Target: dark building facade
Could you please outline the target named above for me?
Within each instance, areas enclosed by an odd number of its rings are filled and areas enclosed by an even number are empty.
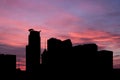
[[[48,57],[48,51],[46,49],[43,51],[42,58],[42,64],[48,64],[48,60],[49,62]]]
[[[48,50],[47,55],[46,57],[50,60],[48,60],[48,64],[60,64],[60,58],[62,54],[61,55],[62,42],[61,40],[54,38],[50,38],[47,42],[47,52]]]
[[[92,79],[96,79],[96,77],[94,75],[97,74],[97,79],[99,77],[101,80],[105,78],[106,77],[108,78],[112,76],[113,62],[113,52],[111,51],[104,50],[98,51],[98,45],[97,45],[94,43],[85,44],[81,45],[72,46],[72,43],[70,39],[69,39],[62,41],[58,39],[54,38],[50,38],[47,42],[47,50],[44,50],[44,51],[42,55],[42,64],[51,64],[52,68],[51,70],[56,72],[52,72],[54,73],[58,73],[57,72],[61,73],[64,72],[63,75],[69,74],[69,72],[71,76],[75,74],[73,73],[78,73],[82,74],[80,77],[80,75],[75,77],[77,77],[83,79],[82,75],[85,76],[88,78],[87,76],[93,75],[90,78]],[[62,69],[58,70],[60,66],[60,68]],[[106,74],[109,74],[107,77]],[[58,76],[61,77],[61,76],[62,75]],[[53,64],[54,66],[52,66]],[[86,74],[83,74],[84,73]]]
[[[0,57],[0,79],[3,80],[7,80],[8,77],[10,80],[15,80],[16,74],[16,55],[7,55],[1,54]]]
[[[72,47],[72,43],[70,39],[67,39],[63,41],[60,40],[55,38],[50,38],[47,42],[47,51],[46,49],[42,55],[42,61],[43,59],[42,63],[43,62],[42,64],[46,64],[44,63],[49,64],[68,64],[72,62],[70,60],[72,59],[71,54]]]
[[[50,38],[47,42],[47,51],[46,49],[42,55],[43,64],[45,63],[50,64],[48,63],[53,64],[73,64],[77,66],[81,64],[80,68],[95,69],[107,69],[112,70],[113,66],[111,65],[113,65],[112,60],[113,62],[113,53],[114,52],[105,50],[99,51],[98,50],[98,46],[94,43],[84,44],[82,45],[72,46],[72,43],[70,39],[69,39],[62,41],[58,39],[54,38]]]
[[[40,31],[34,31],[33,29],[29,29],[30,35],[29,33],[29,37],[28,41],[29,39],[28,44],[26,47],[26,72],[32,73],[38,71],[40,62],[40,55],[41,49],[41,45],[40,41],[41,43],[40,35]]]
[[[99,59],[98,63],[99,61],[99,67],[103,69],[104,70],[111,71],[109,70],[113,69],[113,52],[112,51],[104,50],[100,50],[102,51],[98,51],[98,56],[99,54],[98,58],[99,56],[98,60]]]

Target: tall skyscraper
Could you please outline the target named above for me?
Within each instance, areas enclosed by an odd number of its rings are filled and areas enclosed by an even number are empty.
[[[29,33],[30,32],[28,40],[29,40],[28,43],[28,45],[26,47],[26,71],[30,73],[34,73],[34,72],[38,71],[40,63],[40,58],[41,46],[39,45],[41,45],[40,41],[41,43],[40,39],[41,41],[40,36],[40,31],[34,31],[33,29],[29,29]]]

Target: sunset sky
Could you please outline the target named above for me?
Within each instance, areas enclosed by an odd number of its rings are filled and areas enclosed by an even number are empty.
[[[99,45],[99,49],[103,49],[110,50],[114,52],[114,67],[116,68],[120,68],[120,0],[0,0],[0,53],[5,54],[13,54],[17,55],[17,67],[19,67],[24,70],[25,62],[25,46],[27,45],[28,35],[29,34],[28,29],[32,28],[38,31],[41,30],[42,46],[43,50],[46,46],[46,40],[52,37],[55,37],[62,40],[70,38],[72,40],[73,44],[73,45],[87,43],[95,43]]]

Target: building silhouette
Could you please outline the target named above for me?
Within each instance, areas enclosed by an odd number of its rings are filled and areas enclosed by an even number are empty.
[[[48,38],[47,45],[47,51],[46,49],[42,55],[43,65],[46,61],[48,64],[69,64],[70,60],[72,59],[69,53],[70,53],[70,51],[72,48],[72,43],[70,39],[69,39],[62,41],[58,39],[54,38],[50,38],[49,40]]]
[[[51,64],[48,66],[52,66],[50,70],[51,72],[56,73],[62,73],[62,75],[58,76],[60,75],[52,74],[55,75],[58,77],[63,77],[67,74],[72,78],[83,79],[83,78],[86,79],[82,76],[90,77],[90,79],[97,79],[97,77],[102,80],[102,79],[112,77],[113,69],[113,52],[111,51],[104,50],[98,51],[98,46],[94,43],[80,45],[74,46],[72,46],[72,43],[70,39],[69,39],[62,41],[59,39],[53,38],[49,38],[47,42],[47,49],[45,50],[44,51],[42,55],[42,64]],[[77,76],[77,73],[79,73],[82,75]],[[72,77],[75,73],[76,75],[73,77]],[[91,74],[93,76],[90,76]],[[96,76],[94,75],[97,74]],[[60,66],[60,70],[59,68]]]
[[[99,67],[107,71],[111,71],[109,70],[113,69],[113,52],[112,51],[104,50],[100,50],[102,51],[98,51],[98,60],[99,58],[98,64],[99,62]]]
[[[61,78],[62,79],[66,77],[68,78],[68,77],[72,79],[87,79],[89,76],[89,79],[97,80],[98,78],[102,80],[105,79],[112,78],[112,76],[117,77],[119,77],[120,73],[120,70],[116,69],[113,69],[113,53],[112,51],[104,50],[98,51],[98,47],[97,45],[93,43],[89,44],[85,44],[73,46],[71,41],[72,40],[68,39],[61,41],[60,39],[52,38],[48,39],[47,42],[47,49],[44,50],[42,54],[42,64],[41,66],[40,62],[41,44],[40,31],[36,31],[32,29],[29,29],[30,34],[29,35],[28,40],[28,44],[26,47],[26,71],[21,71],[20,69],[16,69],[16,56],[14,55],[5,55],[1,54],[0,57],[0,80],[7,80],[8,77],[11,80],[15,80],[15,76],[16,76],[16,80],[37,80],[44,79],[48,78],[49,74],[53,75],[49,77],[49,79],[53,79],[57,77]],[[49,66],[44,66],[44,64],[49,64]],[[60,74],[61,73],[63,74]]]
[[[49,40],[47,40],[47,53],[48,55],[46,56],[49,60],[48,60],[48,64],[60,64],[60,60],[62,60],[60,59],[62,54],[61,55],[62,41],[58,39],[55,38],[51,38]],[[48,57],[47,56],[48,56]],[[49,58],[50,57],[50,58]]]
[[[26,47],[26,71],[28,74],[30,79],[32,79],[31,76],[33,77],[33,75],[34,75],[38,72],[40,63],[40,58],[41,46],[40,31],[34,31],[33,29],[29,29],[30,35],[29,33],[28,44]]]
[[[48,56],[48,51],[46,49],[43,51],[42,58],[42,64],[48,64],[49,61]]]
[[[8,55],[0,54],[0,80],[7,80],[8,77],[10,80],[15,80],[16,74],[16,55]]]
[[[27,76],[26,71],[19,70],[21,69],[19,68],[17,69],[16,70],[16,80],[27,80],[27,77],[26,74]]]
[[[108,69],[109,66],[110,70],[114,67],[111,66],[113,65],[112,61],[113,57],[113,53],[114,52],[105,50],[99,51],[98,52],[98,47],[97,45],[93,43],[89,44],[78,45],[76,46],[72,46],[72,43],[70,39],[69,39],[62,41],[59,39],[54,38],[50,38],[49,40],[48,38],[47,45],[47,50],[44,51],[42,55],[43,65],[44,63],[49,64],[73,64],[78,66],[79,64],[82,65],[78,67],[84,68],[95,69],[95,68],[97,69],[98,67],[102,69],[103,69],[102,66],[107,69]],[[101,68],[100,66],[101,64]]]

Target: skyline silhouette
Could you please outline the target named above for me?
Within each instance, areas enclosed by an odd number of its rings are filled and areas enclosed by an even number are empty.
[[[80,80],[89,78],[91,80],[96,80],[100,79],[101,80],[108,79],[114,77],[114,80],[119,80],[120,76],[120,0],[0,0],[0,64],[1,62],[0,69],[0,80],[11,80],[30,80],[53,79],[75,79],[80,79]]]
[[[56,53],[57,50],[58,54],[62,53],[63,54],[71,52],[75,53],[76,51],[76,53],[80,51],[81,49],[85,50],[84,49],[83,45],[84,46],[90,45],[91,47],[91,49],[89,46],[88,49],[89,51],[89,47],[92,51],[92,49],[93,46],[95,48],[96,45],[96,49],[96,50],[94,49],[93,51],[97,51],[96,52],[101,53],[101,52],[104,53],[114,53],[111,51],[105,50],[98,51],[98,50],[98,46],[95,44],[88,43],[86,44],[81,45],[73,46],[71,40],[69,39],[65,39],[67,40],[62,41],[59,39],[55,38],[51,38],[47,40],[47,49],[44,50],[42,54],[41,51],[41,42],[40,31],[36,31],[33,29],[29,29],[30,35],[29,33],[28,41],[28,45],[26,47],[26,64],[28,64],[26,68],[28,68],[28,71],[33,71],[29,68],[31,64],[31,66],[36,63],[33,62],[37,62],[36,66],[37,65],[39,65],[41,59],[42,61],[43,63],[45,60],[45,64],[47,63],[46,60],[48,60],[48,59],[48,56],[45,55],[49,55],[48,54],[48,52],[52,54],[52,53]],[[46,56],[47,58],[46,58],[42,60],[42,57],[41,58],[40,60],[40,56]],[[70,49],[72,49],[72,51],[67,51]],[[33,57],[33,61],[29,59],[32,59]],[[78,51],[77,49],[76,47],[78,47]],[[37,53],[37,55],[35,54],[33,53]],[[76,49],[74,52],[75,47]],[[57,57],[57,54],[53,54],[56,55]],[[93,52],[91,52],[93,53],[95,53]],[[86,48],[87,50],[87,47]]]
[[[47,40],[51,38],[52,37],[54,37],[61,40],[71,39],[73,45],[75,46],[79,44],[94,43],[98,45],[99,49],[110,50],[114,52],[113,57],[113,62],[114,68],[120,68],[120,63],[119,65],[120,59],[120,28],[120,8],[119,10],[120,4],[120,0],[71,0],[73,1],[65,0],[29,0],[9,0],[1,0],[0,5],[0,13],[1,11],[0,18],[0,53],[7,54],[11,54],[16,55],[17,59],[17,68],[22,68],[20,69],[25,70],[25,61],[26,56],[25,54],[25,50],[27,42],[27,36],[24,34],[28,34],[27,30],[31,28],[42,31],[41,48],[42,53],[47,46]]]
[[[76,71],[82,73],[80,78],[79,76],[79,79],[82,78],[83,73],[90,73],[85,76],[87,76],[92,72],[94,76],[94,74],[98,74],[102,73],[100,79],[116,77],[120,77],[118,76],[120,73],[120,69],[113,69],[113,51],[103,50],[98,50],[98,45],[94,44],[95,43],[89,44],[85,44],[81,45],[73,46],[71,40],[69,39],[62,41],[59,39],[55,38],[51,38],[47,40],[47,49],[45,49],[40,58],[41,50],[41,38],[40,31],[36,31],[33,29],[29,29],[28,41],[28,45],[26,47],[26,71],[21,71],[20,69],[16,69],[16,55],[7,55],[1,54],[0,57],[0,61],[1,65],[0,67],[0,71],[3,76],[5,75],[9,77],[9,79],[16,80],[35,80],[39,80],[43,78],[45,79],[44,75],[48,76],[49,71],[51,71],[51,70],[56,73],[59,73],[64,72],[61,76],[63,77],[64,74],[68,74],[72,75]],[[1,77],[2,80],[7,79],[7,77]],[[40,60],[42,60],[42,64],[40,64]],[[92,77],[91,75],[91,79],[94,79],[93,75]],[[61,67],[60,68],[60,69],[57,68]],[[58,74],[57,76],[59,76]]]

